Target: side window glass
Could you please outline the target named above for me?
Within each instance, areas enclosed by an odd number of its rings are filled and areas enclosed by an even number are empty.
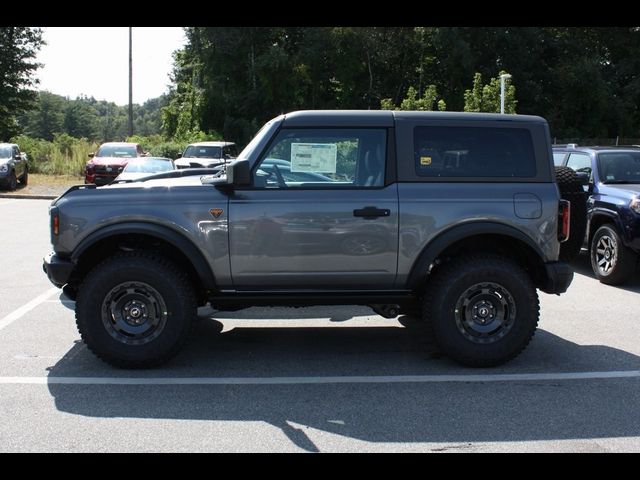
[[[536,176],[536,160],[530,131],[523,128],[422,126],[414,128],[414,157],[416,173],[420,176],[427,177],[508,178],[530,178]]]
[[[580,153],[571,153],[566,166],[572,169],[577,172],[585,172],[590,174],[592,169],[591,166],[591,159],[589,155]]]
[[[228,158],[236,158],[237,154],[235,145],[224,146],[224,155]]]
[[[553,153],[554,165],[557,166],[562,166],[565,158],[566,157],[566,153],[562,152],[555,152]]]
[[[262,157],[253,173],[253,185],[258,188],[334,188],[379,187],[384,186],[386,158],[386,129],[303,129],[282,129],[267,151]]]

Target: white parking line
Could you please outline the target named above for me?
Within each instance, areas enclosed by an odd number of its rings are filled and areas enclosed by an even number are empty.
[[[3,200],[5,201],[0,200],[0,206],[9,204],[17,202],[17,199],[13,199],[9,200]]]
[[[626,378],[640,378],[640,370],[629,370],[627,371],[590,372],[571,372],[516,374],[434,375],[369,376],[289,377],[169,377],[151,378],[115,377],[0,377],[0,384],[10,385],[21,384],[30,384],[43,385],[52,384],[75,385],[129,385],[148,386],[171,385],[281,385],[304,384],[343,384],[366,383],[434,383],[457,382],[512,382],[535,381],[615,379]]]
[[[40,304],[44,302],[55,293],[60,292],[60,289],[53,287],[45,292],[14,311],[0,320],[0,331],[36,307]]]

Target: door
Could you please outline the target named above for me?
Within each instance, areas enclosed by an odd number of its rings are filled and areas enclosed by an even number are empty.
[[[237,290],[272,289],[360,290],[392,288],[396,276],[398,241],[398,195],[396,183],[385,179],[387,152],[387,130],[382,128],[366,129],[291,129],[281,129],[269,147],[254,166],[252,188],[235,190],[229,204],[231,269],[234,286]]]

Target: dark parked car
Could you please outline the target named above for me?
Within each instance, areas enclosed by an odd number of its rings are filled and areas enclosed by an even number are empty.
[[[16,190],[18,179],[22,185],[26,185],[28,181],[28,166],[26,158],[26,154],[21,153],[18,145],[7,143],[0,143],[0,187],[10,190]]]
[[[90,159],[86,165],[85,170],[85,184],[105,185],[111,183],[123,170],[131,158],[141,157],[146,155],[140,144],[135,143],[123,142],[111,142],[102,144],[96,153],[89,154]]]
[[[555,161],[574,170],[589,180],[585,186],[589,194],[587,205],[587,229],[585,243],[589,250],[593,270],[597,278],[603,283],[614,285],[624,283],[634,274],[640,249],[640,147],[582,147],[574,145],[553,148]]]

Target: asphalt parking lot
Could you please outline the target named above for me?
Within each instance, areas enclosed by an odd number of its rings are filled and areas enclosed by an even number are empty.
[[[144,371],[125,371],[111,368],[94,357],[81,342],[74,323],[73,303],[51,286],[41,268],[42,257],[50,251],[47,210],[50,200],[0,198],[3,255],[0,287],[0,451],[103,452],[447,452],[640,452],[640,323],[637,319],[640,303],[640,273],[625,287],[607,287],[593,279],[586,256],[575,261],[576,275],[568,293],[562,296],[541,295],[541,326],[527,350],[508,365],[491,369],[466,369],[440,356],[430,340],[418,335],[411,319],[385,320],[365,308],[253,309],[230,313],[202,309],[195,336],[180,355],[165,367]]]

